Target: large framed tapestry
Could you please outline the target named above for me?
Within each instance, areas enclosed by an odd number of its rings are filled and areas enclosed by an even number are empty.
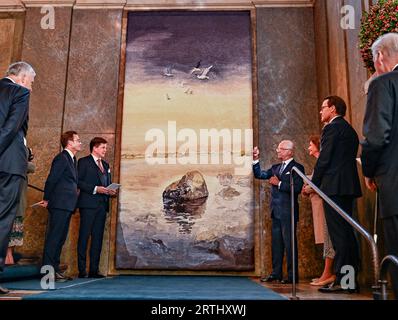
[[[120,191],[116,232],[115,269],[188,270],[216,270],[245,271],[254,270],[254,191],[251,171],[253,127],[252,42],[250,11],[150,11],[128,13],[126,45],[123,111],[121,133]]]

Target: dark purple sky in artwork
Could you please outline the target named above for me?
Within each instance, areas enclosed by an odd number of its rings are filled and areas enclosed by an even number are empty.
[[[188,73],[200,60],[202,68],[213,65],[212,76],[220,80],[241,74],[245,76],[251,73],[251,48],[250,15],[248,11],[226,12],[130,12],[128,18],[126,66],[131,71],[126,73],[127,81],[131,81],[133,76],[144,77],[146,81],[154,77],[159,77],[161,71],[170,66],[178,73]]]

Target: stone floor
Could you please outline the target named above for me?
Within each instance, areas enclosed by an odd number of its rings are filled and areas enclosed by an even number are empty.
[[[309,278],[308,281],[304,281],[300,283],[296,286],[296,297],[300,300],[373,300],[371,288],[361,288],[360,294],[354,293],[353,294],[341,293],[326,294],[318,291],[318,287],[312,286],[308,283],[311,283]],[[259,281],[259,278],[253,278],[253,282],[254,281],[290,299],[292,298],[292,284],[287,285],[275,283],[264,283]]]

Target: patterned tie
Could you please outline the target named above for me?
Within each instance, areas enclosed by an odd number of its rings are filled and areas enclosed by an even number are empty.
[[[281,165],[280,171],[279,172],[280,177],[281,176],[284,170],[285,166],[285,162],[284,161]]]
[[[104,168],[103,168],[101,159],[99,159],[97,160],[98,166],[100,169],[103,174],[104,172]]]

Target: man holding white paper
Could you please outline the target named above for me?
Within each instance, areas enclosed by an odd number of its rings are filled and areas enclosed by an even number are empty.
[[[80,224],[78,246],[78,262],[79,278],[87,277],[86,264],[86,256],[88,241],[91,235],[90,262],[88,277],[97,278],[105,277],[99,273],[99,264],[106,218],[106,215],[109,210],[109,197],[116,195],[117,191],[106,187],[111,184],[111,177],[109,165],[104,159],[107,151],[107,141],[101,137],[94,137],[90,143],[90,150],[91,154],[78,160],[78,185],[80,192],[77,206],[80,212]]]

